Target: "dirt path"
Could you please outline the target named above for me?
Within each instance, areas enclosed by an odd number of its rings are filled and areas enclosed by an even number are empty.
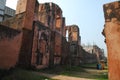
[[[81,78],[74,77],[66,76],[61,75],[49,74],[38,72],[33,72],[43,76],[48,77],[52,79],[63,80],[92,80],[94,79]],[[47,79],[46,78],[46,80],[47,80]]]

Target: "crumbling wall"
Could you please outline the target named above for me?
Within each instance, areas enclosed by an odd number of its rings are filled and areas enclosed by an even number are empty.
[[[53,52],[54,56],[53,54],[54,58],[54,64],[60,64],[61,60],[62,48],[62,37],[64,32],[65,34],[65,28],[64,30],[65,24],[65,18],[62,17],[62,12],[61,8],[57,5],[53,3],[43,3],[45,4],[41,4],[39,5],[38,16],[38,20],[43,23],[47,28],[48,26],[50,30],[54,32],[50,35],[53,35],[54,33],[53,43],[55,44],[50,44],[54,47],[51,49],[55,50]],[[51,60],[50,62],[52,62]]]
[[[67,38],[62,36],[62,42],[61,46],[62,44],[61,48],[62,46],[61,50],[62,48],[61,57],[61,64],[64,65],[68,65],[69,63],[69,52],[70,54],[69,50],[70,52],[69,48],[69,44],[66,39]]]
[[[61,30],[63,25],[61,25],[65,23],[62,22],[63,15],[62,17],[62,12],[61,8],[57,5],[53,3],[43,3],[45,4],[41,4],[39,5],[38,16],[38,20],[44,24],[45,26],[50,27],[51,30],[55,30],[61,33],[63,32]]]
[[[34,33],[33,42],[32,53],[32,57],[31,62],[32,60],[31,64],[37,68],[44,68],[49,66],[49,62],[50,48],[50,30],[42,24],[40,22],[36,22],[38,23],[35,23],[34,28]]]
[[[31,58],[32,50],[33,36],[33,31],[29,30],[24,28],[22,31],[22,36],[21,40],[22,38],[22,43],[21,44],[19,57],[18,66],[20,67],[29,68],[31,65]]]
[[[30,1],[26,0],[19,0],[18,3],[17,7],[16,16],[14,16],[14,17],[7,20],[1,23],[1,24],[9,26],[9,27],[14,29],[19,30],[22,32],[22,37],[19,39],[22,40],[20,45],[21,45],[19,49],[20,49],[19,53],[18,66],[25,67],[30,67],[31,65],[31,60],[32,48],[33,32],[33,25],[34,21],[35,11],[37,8],[36,9],[35,5],[38,5],[36,0],[28,0]]]
[[[20,48],[21,44],[21,40],[22,34],[21,32],[10,28],[5,26],[0,25],[0,68],[4,69],[8,69],[12,67],[16,67],[15,66],[18,62]]]
[[[77,25],[71,25],[66,27],[68,27],[68,37],[69,37],[68,41],[70,42],[74,41],[78,43],[77,44],[79,43],[79,29]]]
[[[79,50],[80,43],[79,45],[80,41],[80,40],[79,36],[80,38],[79,33],[79,29],[77,25],[68,25],[70,26],[66,26],[68,31],[68,41],[70,45],[69,46],[70,50],[70,54],[69,58],[72,65],[78,65],[80,62],[80,48]]]
[[[60,64],[60,62],[64,63],[63,61],[67,61],[65,63],[68,63],[66,58],[68,58],[69,48],[70,44],[67,42],[65,37],[66,35],[65,19],[62,15],[62,11],[60,7],[57,5],[53,3],[48,3],[40,4],[36,1],[38,0],[19,0],[18,3],[16,12],[16,16],[13,17],[1,23],[2,24],[8,26],[13,29],[20,30],[21,32],[21,36],[18,41],[20,40],[21,41],[19,48],[15,47],[18,49],[19,49],[19,56],[15,56],[16,60],[18,58],[17,64],[22,67],[27,68],[31,66],[37,66],[37,68],[41,68],[41,65],[43,65],[43,67],[47,66],[51,67],[55,65],[53,64]],[[73,34],[73,39],[75,39],[78,47],[79,35],[79,30],[77,33]],[[13,47],[9,46],[9,43],[6,43],[6,46],[8,46],[12,48]],[[13,40],[14,42],[9,42],[11,43],[10,45],[15,42],[17,42]],[[14,54],[18,54],[16,51]],[[16,45],[18,46],[17,43]],[[8,54],[7,52],[6,55]],[[41,37],[40,35],[41,33]],[[78,28],[77,29],[78,31]],[[63,46],[65,47],[62,47]],[[12,49],[11,50],[12,52]]]
[[[61,51],[62,47],[62,35],[60,33],[56,32],[55,33],[55,45],[54,43],[55,47],[54,50],[55,48],[54,57],[54,64],[60,64],[61,60],[62,49]]]
[[[62,31],[62,36],[65,37],[66,37],[66,29],[65,25],[66,27],[65,17],[63,17],[62,20],[62,29],[61,33]]]
[[[120,70],[119,72],[120,68],[120,8],[119,4],[120,6],[120,1],[116,1],[116,2],[109,3],[104,5],[104,9],[105,23],[104,27],[103,34],[105,37],[105,41],[107,46],[108,54],[108,60],[109,76],[109,80],[120,80]]]
[[[15,15],[15,16],[4,21],[0,23],[1,24],[9,27],[14,29],[21,30],[22,30],[23,26],[23,22],[25,13],[20,13],[22,14]]]

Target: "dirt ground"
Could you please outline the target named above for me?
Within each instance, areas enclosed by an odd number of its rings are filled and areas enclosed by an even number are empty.
[[[37,72],[37,74],[48,77],[52,79],[59,80],[92,80],[94,79],[81,78],[73,77],[60,75],[50,74],[43,73]],[[44,79],[47,80],[49,79]]]
[[[104,79],[103,75],[107,75],[107,70],[101,70],[86,68],[83,69],[86,71],[71,71],[70,70],[69,75],[60,74],[50,73],[38,72],[34,72],[40,75],[48,77],[52,79],[59,80],[109,80],[106,78]],[[46,80],[48,80],[47,78]]]

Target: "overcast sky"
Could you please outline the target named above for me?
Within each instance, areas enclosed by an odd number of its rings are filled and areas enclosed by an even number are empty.
[[[104,4],[115,1],[118,1],[116,0],[37,0],[41,3],[48,2],[53,2],[59,5],[61,8],[63,12],[63,15],[66,19],[66,25],[70,25],[74,24],[78,25],[80,29],[81,41],[82,44],[95,44],[99,46],[99,47],[104,49],[105,51],[106,56],[107,54],[106,47],[104,42],[104,38],[101,33],[103,29],[104,22],[103,5]],[[14,9],[16,9],[17,0],[7,0],[7,1],[6,5]]]

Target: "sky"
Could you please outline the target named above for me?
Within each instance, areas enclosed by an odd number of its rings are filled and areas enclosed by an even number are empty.
[[[66,25],[70,25],[75,24],[79,26],[81,39],[81,44],[87,44],[85,45],[89,44],[93,45],[94,44],[98,45],[99,47],[104,49],[106,57],[107,55],[107,51],[106,46],[104,42],[104,37],[101,33],[104,27],[103,26],[105,22],[104,21],[103,4],[109,3],[114,1],[118,1],[116,0],[38,0],[40,4],[41,3],[48,2],[53,2],[60,6],[63,12],[63,15],[66,19]],[[6,5],[14,9],[16,9],[17,0],[7,0]]]

